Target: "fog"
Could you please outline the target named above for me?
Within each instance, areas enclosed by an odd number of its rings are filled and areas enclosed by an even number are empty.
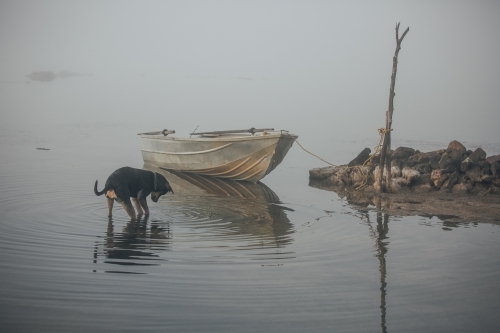
[[[395,42],[395,24],[401,21],[401,32],[410,27],[400,50],[392,138],[409,140],[499,142],[500,106],[500,46],[498,35],[500,28],[500,2],[494,1],[187,1],[2,1],[0,5],[0,111],[2,128],[29,130],[55,124],[89,123],[106,124],[126,124],[138,133],[169,128],[185,135],[199,125],[198,131],[264,127],[289,130],[299,135],[302,142],[314,147],[321,143],[336,144],[339,140],[378,139],[377,128],[384,127]],[[85,75],[44,82],[33,81],[25,76],[33,72],[44,71],[64,71]]]

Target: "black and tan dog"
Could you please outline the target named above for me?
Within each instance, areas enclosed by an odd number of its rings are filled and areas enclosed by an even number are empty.
[[[123,167],[113,172],[107,179],[104,189],[100,193],[97,189],[98,181],[95,182],[94,191],[97,196],[105,194],[107,198],[109,211],[108,216],[111,217],[114,200],[121,204],[127,213],[132,219],[136,219],[136,214],[131,202],[131,198],[137,210],[137,215],[142,215],[144,210],[145,215],[149,215],[149,210],[146,199],[149,194],[151,194],[151,198],[155,203],[163,195],[173,191],[168,182],[164,176],[155,172],[127,167]]]

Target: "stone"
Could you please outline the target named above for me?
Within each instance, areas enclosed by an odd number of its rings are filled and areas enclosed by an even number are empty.
[[[459,175],[458,171],[456,171],[451,174],[450,174],[448,178],[443,184],[440,188],[441,191],[451,191],[454,186],[457,182]]]
[[[465,154],[467,150],[466,150],[465,146],[461,143],[455,140],[451,142],[450,142],[448,146],[447,152],[453,150],[458,150],[461,154]]]
[[[425,153],[416,153],[408,159],[410,163],[411,162],[415,164],[425,163],[429,163],[432,161],[436,161],[436,162],[440,160],[441,156],[444,152],[444,150],[436,150],[438,151],[434,151]]]
[[[499,162],[500,164],[500,155],[494,155],[492,156],[491,156],[487,158],[486,157],[486,162],[491,165],[495,163],[495,162]]]
[[[491,167],[489,165],[485,165],[485,166],[481,168],[481,173],[483,176],[484,179],[484,176],[489,176],[492,174],[490,173]]]
[[[347,186],[351,185],[350,170],[349,168],[345,167],[340,167],[336,173],[336,174],[332,176],[335,180],[338,183],[343,186]]]
[[[486,152],[481,148],[477,148],[469,157],[474,163],[476,163],[480,161],[485,160],[486,156]]]
[[[364,184],[367,184],[371,177],[369,175],[369,167],[357,167],[352,169],[350,176],[353,186],[354,187],[358,187]]]
[[[422,185],[431,184],[431,174],[429,173],[425,173],[427,174],[421,174],[418,178],[414,180],[414,184],[415,186]]]
[[[352,160],[348,165],[350,167],[352,166],[363,165],[364,162],[369,158],[371,151],[369,148],[365,148],[364,150],[359,153],[357,157]]]
[[[401,170],[398,166],[394,166],[392,167],[391,168],[391,174],[392,178],[401,177]]]
[[[415,150],[411,148],[405,147],[397,147],[392,154],[392,159],[406,159],[413,155],[415,152]]]
[[[482,175],[480,167],[476,165],[473,165],[470,169],[465,172],[467,173],[465,173],[468,179],[475,183],[477,182],[481,182]]]
[[[414,192],[417,193],[427,193],[433,191],[433,188],[431,184],[421,184],[423,185],[418,185],[414,187]]]
[[[471,193],[478,196],[484,196],[490,192],[490,187],[488,184],[480,183],[476,183],[472,188],[470,191],[470,193]]]
[[[500,194],[500,187],[496,186],[492,186],[494,185],[490,186],[491,193],[494,194],[498,194],[496,195]]]
[[[397,166],[400,169],[402,169],[403,165],[403,160],[391,159],[391,167]]]
[[[463,157],[462,153],[458,150],[454,149],[448,151],[442,155],[440,160],[439,163],[439,168],[444,172],[453,172],[459,170]]]
[[[496,162],[492,164],[490,169],[493,176],[498,177],[500,176],[500,162],[496,161],[498,162]]]
[[[405,178],[401,177],[395,177],[391,179],[393,181],[397,183],[397,184],[402,186],[407,185],[407,180]]]
[[[431,165],[428,163],[421,163],[423,164],[418,164],[412,167],[412,168],[416,170],[420,173],[424,174],[425,173],[431,173],[433,169]],[[438,166],[438,164],[436,168],[437,170]]]
[[[453,187],[451,192],[457,194],[466,194],[469,192],[469,188],[466,184],[462,183],[458,184],[455,184]]]
[[[436,188],[440,188],[444,182],[448,179],[448,174],[444,173],[442,170],[438,169],[434,170],[433,170],[431,174],[431,181],[432,185]]]
[[[391,179],[390,190],[391,193],[398,193],[400,192],[402,187],[401,186],[398,182],[398,180],[401,180],[406,181],[402,178],[397,178],[395,179]]]
[[[473,165],[473,161],[469,158],[471,157],[467,157],[467,158],[463,160],[460,166],[460,170],[463,174],[464,173]]]
[[[309,173],[310,179],[321,180],[325,179],[332,176],[336,171],[337,167],[330,166],[328,167],[320,168],[316,168],[309,170]]]
[[[416,170],[411,168],[406,167],[401,171],[402,175],[406,180],[408,184],[411,184],[415,182],[420,176],[420,172]]]

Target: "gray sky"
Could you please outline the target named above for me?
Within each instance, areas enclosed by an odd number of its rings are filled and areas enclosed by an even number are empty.
[[[200,130],[215,130],[231,128],[269,127],[289,129],[303,138],[329,139],[377,136],[376,129],[384,126],[395,41],[395,23],[401,21],[401,32],[409,26],[410,31],[403,42],[399,58],[394,117],[394,138],[450,141],[454,139],[474,141],[500,142],[498,127],[500,123],[500,1],[148,1],[0,1],[0,72],[2,76],[0,110],[3,126],[15,127],[32,126],[43,120],[67,122],[88,120],[137,122],[138,131],[171,128],[188,132],[200,124]],[[26,81],[25,74],[42,70],[55,72],[63,70],[94,76],[31,84],[31,90],[7,82]]]

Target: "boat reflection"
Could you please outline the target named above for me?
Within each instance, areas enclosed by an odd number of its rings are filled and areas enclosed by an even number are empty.
[[[246,242],[247,245],[252,246],[257,242],[268,247],[281,247],[289,244],[293,239],[289,236],[295,231],[285,212],[294,210],[282,206],[279,197],[267,186],[261,182],[253,183],[223,179],[189,173],[184,173],[166,170],[147,165],[143,168],[160,173],[168,180],[175,193],[175,197],[169,197],[166,210],[184,210],[188,207],[193,207],[193,212],[199,213],[196,217],[190,218],[189,212],[180,218],[192,227],[205,229],[215,226],[208,231],[214,237],[220,236],[219,241],[227,237],[243,236],[247,239],[251,238],[254,242]],[[201,221],[199,216],[205,214],[206,220]],[[224,224],[224,228],[219,227]],[[240,244],[242,248],[245,244]]]

